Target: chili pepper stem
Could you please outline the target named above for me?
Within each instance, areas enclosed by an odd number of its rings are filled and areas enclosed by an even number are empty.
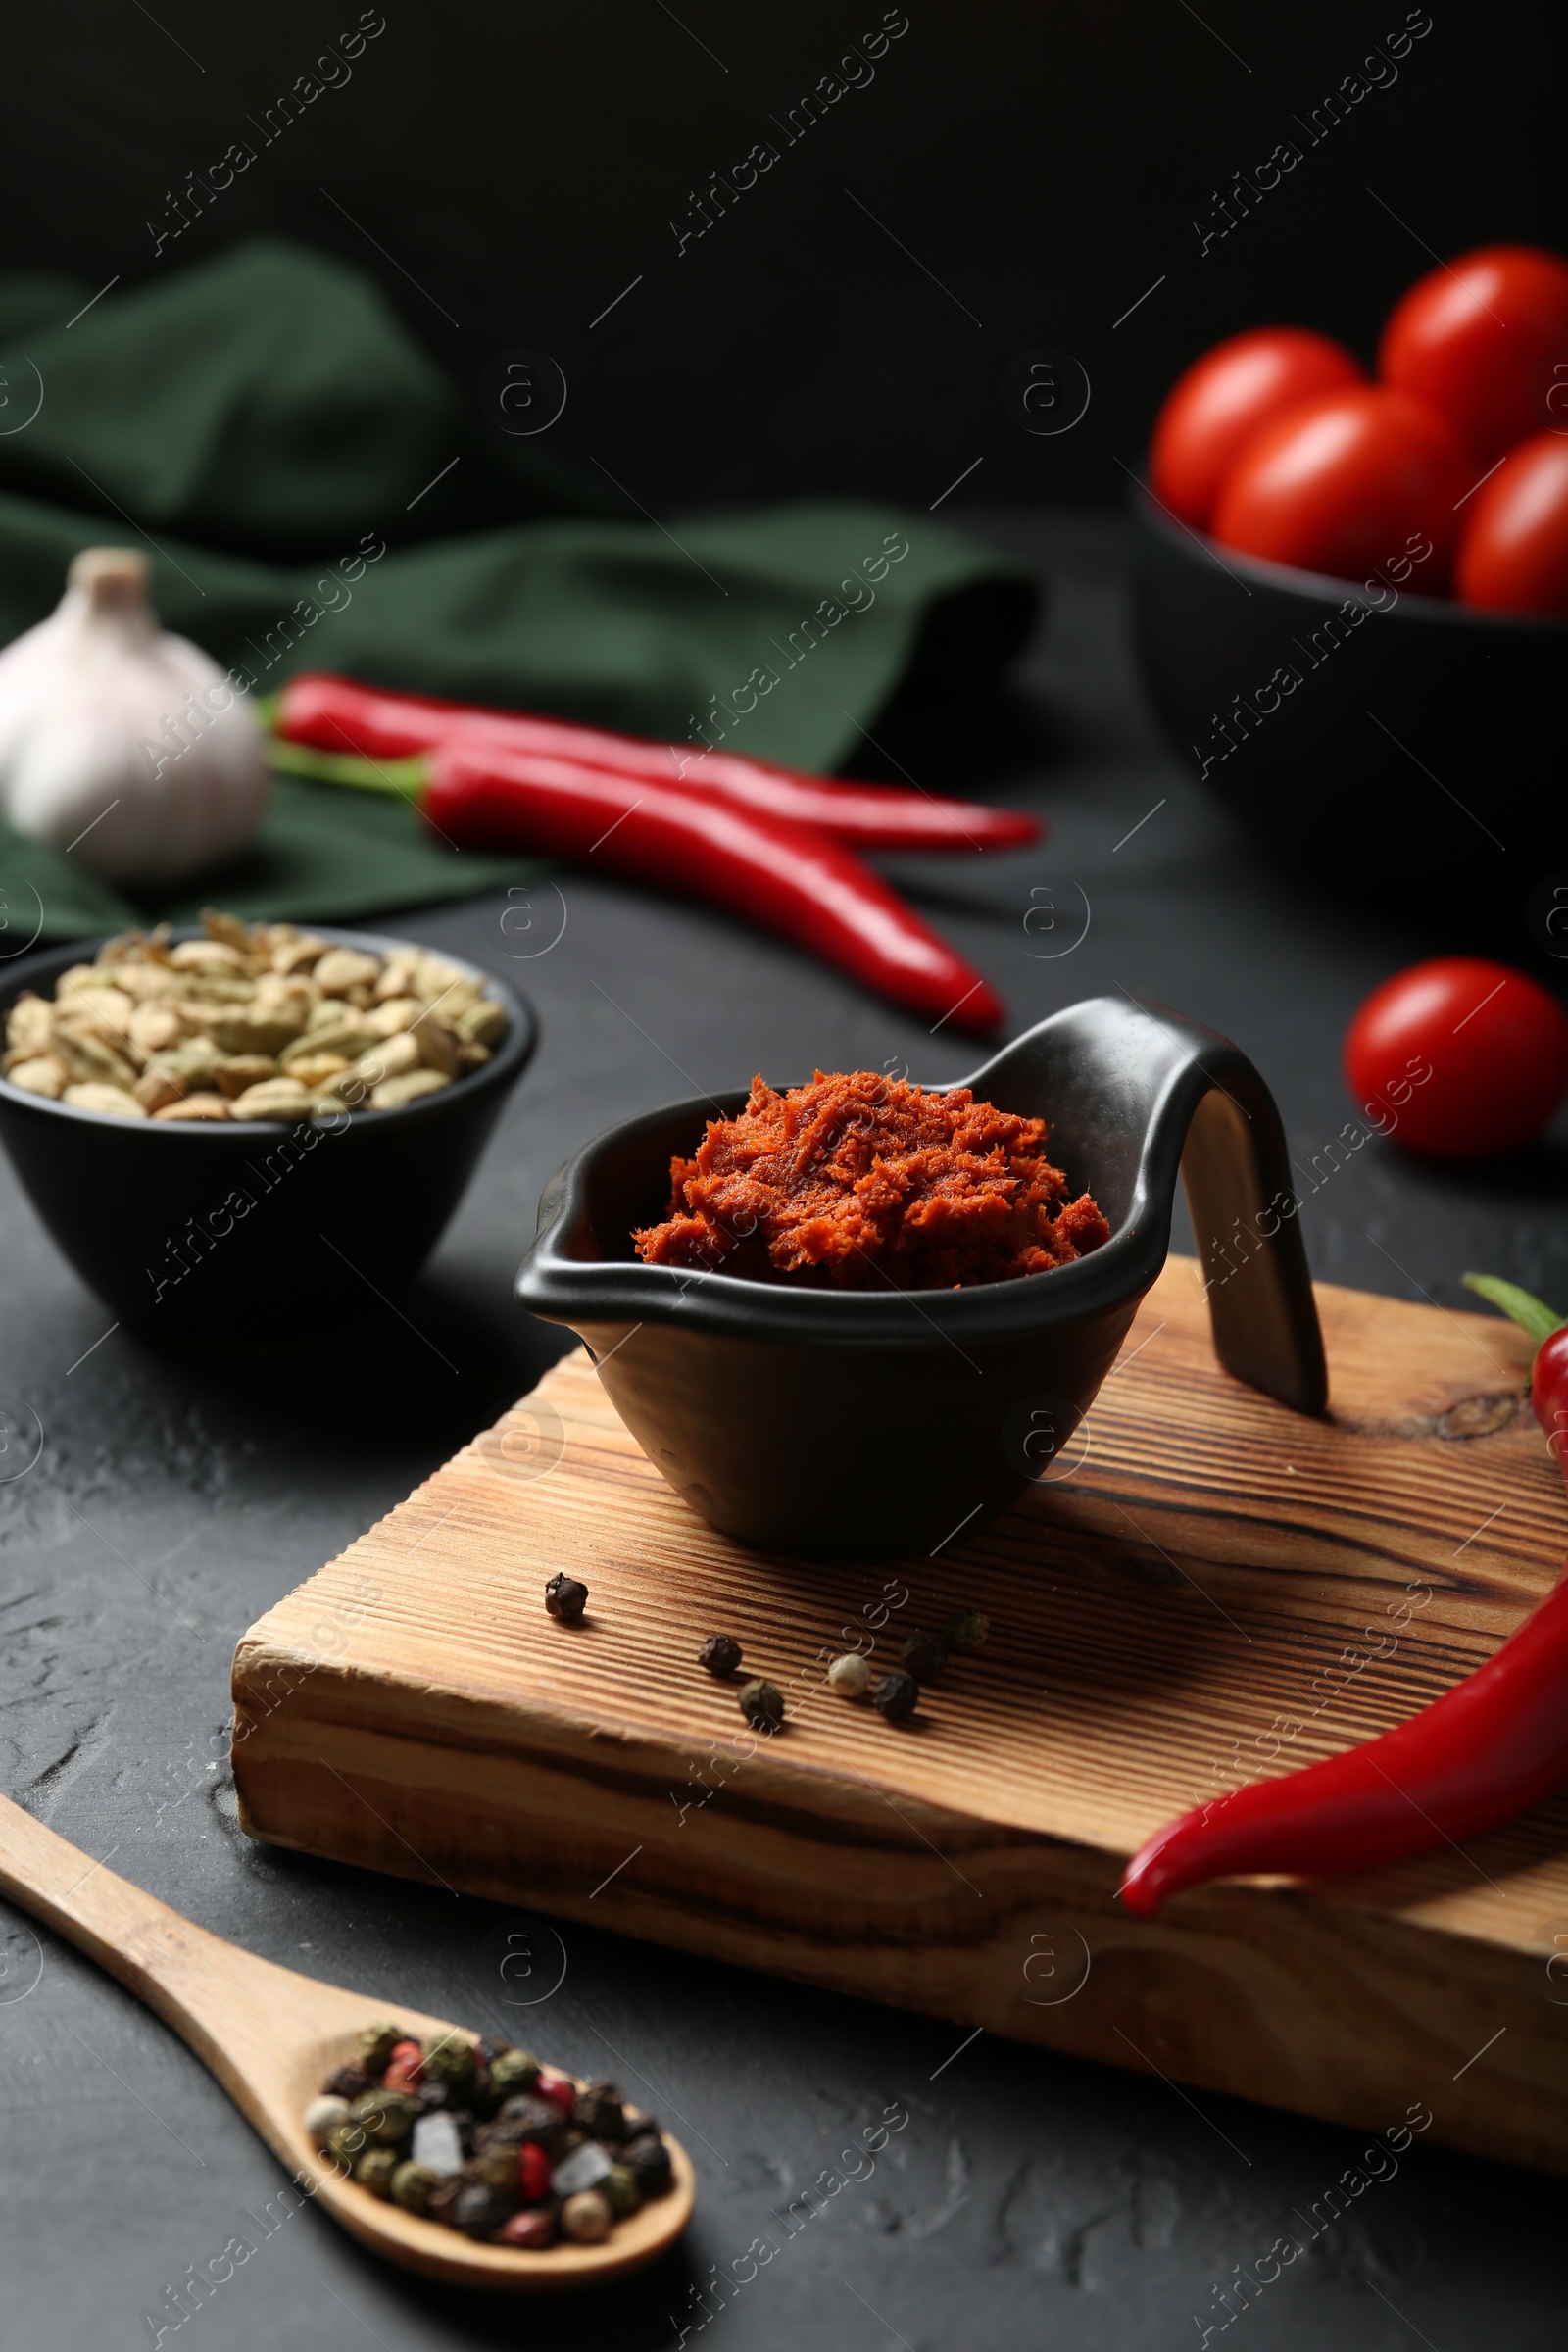
[[[1462,1284],[1505,1313],[1540,1344],[1568,1321],[1539,1298],[1501,1277],[1466,1272],[1461,1277]]]
[[[300,775],[314,781],[376,792],[417,803],[429,781],[430,763],[423,756],[381,761],[351,753],[334,754],[270,735],[264,743],[264,758],[273,771]]]

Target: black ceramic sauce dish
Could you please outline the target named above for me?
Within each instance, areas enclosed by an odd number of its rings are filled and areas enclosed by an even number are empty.
[[[1351,583],[1252,559],[1182,527],[1139,484],[1132,493],[1137,634],[1144,675],[1175,752],[1236,817],[1294,866],[1410,920],[1440,909],[1451,936],[1501,946],[1517,958],[1525,945],[1527,900],[1560,834],[1562,713],[1568,703],[1568,623],[1552,617],[1478,611],[1421,592],[1423,565],[1400,572],[1401,550],[1391,547],[1385,574]]]
[[[1003,1109],[1048,1118],[1052,1152],[1073,1194],[1090,1190],[1112,1227],[1104,1247],[1047,1274],[943,1291],[828,1292],[648,1265],[636,1259],[630,1233],[666,1213],[671,1154],[693,1151],[710,1116],[736,1114],[747,1090],[680,1103],[629,1121],[591,1142],[553,1179],[540,1203],[538,1237],[517,1273],[516,1296],[533,1313],[574,1329],[588,1344],[615,1408],[669,1483],[710,1523],[756,1546],[814,1557],[922,1555],[1058,1466],[1166,1255],[1179,1168],[1206,1267],[1216,1353],[1229,1370],[1303,1413],[1323,1410],[1327,1384],[1316,1311],[1293,1204],[1290,1167],[1276,1106],[1251,1062],[1223,1037],[1181,1016],[1115,998],[1070,1006],[1023,1035],[962,1083]]]
[[[25,1092],[0,1077],[0,1139],[36,1212],[70,1264],[121,1321],[157,1341],[227,1350],[278,1345],[373,1317],[418,1271],[456,1208],[503,1105],[533,1052],[536,1030],[531,1012],[503,982],[455,956],[443,957],[504,1004],[510,1026],[489,1061],[444,1090],[391,1110],[345,1113],[341,1122],[170,1122],[112,1118]],[[49,998],[66,969],[95,959],[100,940],[44,950],[23,959],[0,981],[0,1013],[27,989]],[[383,955],[411,943],[375,934],[313,925],[316,937]]]

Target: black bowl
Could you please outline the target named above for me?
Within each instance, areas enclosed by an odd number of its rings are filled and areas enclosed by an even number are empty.
[[[1353,584],[1250,558],[1185,529],[1139,485],[1133,490],[1137,638],[1150,692],[1174,747],[1221,802],[1292,864],[1408,919],[1434,914],[1458,935],[1523,948],[1528,895],[1546,867],[1568,863],[1560,812],[1564,711],[1568,707],[1568,625],[1557,619],[1473,611],[1417,591],[1424,567],[1392,551],[1382,573]]]
[[[445,956],[504,1004],[510,1028],[489,1061],[445,1089],[395,1109],[345,1114],[342,1122],[184,1123],[112,1118],[23,1091],[0,1077],[0,1139],[43,1224],[73,1267],[122,1322],[156,1340],[231,1350],[275,1345],[371,1317],[416,1275],[455,1210],[502,1106],[533,1051],[537,1030],[530,1010],[501,981],[455,956]],[[27,989],[48,997],[65,969],[95,957],[100,942],[76,943],[28,956],[0,983],[0,1013]],[[312,926],[318,937],[382,954],[410,943],[368,933]]]
[[[582,1336],[620,1415],[672,1487],[709,1522],[752,1544],[819,1558],[927,1553],[1033,1482],[1057,1476],[1071,1462],[1074,1436],[1166,1253],[1178,1166],[1206,1261],[1216,1352],[1227,1368],[1303,1412],[1321,1411],[1327,1391],[1322,1348],[1277,1109],[1253,1066],[1228,1040],[1174,1013],[1103,998],[1060,1011],[1004,1050],[964,1084],[1002,1108],[1049,1119],[1053,1151],[1074,1191],[1091,1190],[1112,1228],[1106,1245],[1050,1273],[946,1291],[831,1292],[648,1265],[635,1258],[630,1232],[665,1214],[672,1153],[690,1153],[713,1110],[732,1116],[746,1102],[745,1089],[645,1114],[597,1138],[556,1175],[540,1202],[538,1236],[517,1276],[516,1295],[532,1311]]]

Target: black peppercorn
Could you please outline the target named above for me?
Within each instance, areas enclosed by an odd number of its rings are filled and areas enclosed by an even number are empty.
[[[648,2133],[626,2143],[619,2153],[619,2161],[632,2175],[644,2199],[652,2199],[666,2192],[671,2182],[671,2168],[668,2147],[658,2134]]]
[[[357,2065],[349,2064],[336,2069],[322,2085],[323,2093],[339,2096],[351,2103],[369,2087],[370,2078],[365,2070]]]
[[[588,1599],[588,1588],[581,1581],[558,1572],[547,1583],[545,1589],[545,1605],[549,1613],[562,1622],[574,1623],[581,1619]]]
[[[624,2117],[619,2088],[610,2081],[589,2082],[575,2100],[572,2120],[589,2137],[603,2141],[618,2141],[624,2136]]]
[[[424,2210],[427,2219],[451,2226],[454,2208],[458,2200],[472,2184],[461,2172],[440,2179],[428,2194]]]
[[[771,1732],[777,1730],[784,1721],[785,1704],[782,1692],[773,1684],[757,1677],[744,1685],[738,1694],[740,1709],[748,1722],[755,1730]]]
[[[910,1674],[896,1671],[885,1675],[872,1685],[869,1695],[872,1704],[891,1722],[906,1721],[913,1712],[919,1697],[919,1685]]]
[[[727,1677],[736,1671],[741,1664],[743,1653],[741,1645],[729,1635],[716,1634],[705,1639],[699,1652],[699,1663],[716,1677]]]
[[[460,2230],[476,2239],[487,2239],[500,2230],[515,2209],[516,2201],[481,2183],[464,2188],[451,2209],[451,2222]]]
[[[516,2085],[504,2082],[498,2085],[492,2073],[496,2062],[510,2050],[511,2045],[503,2041],[481,2037],[474,2045],[474,2080],[467,2099],[477,2117],[487,2119],[495,2114],[502,2100]]]
[[[910,1633],[902,1647],[901,1656],[905,1671],[920,1683],[938,1678],[947,1664],[948,1653],[940,1640],[924,1630],[916,1629]]]
[[[474,2145],[482,2147],[500,2142],[518,2144],[525,2140],[537,2143],[554,2164],[566,2153],[568,2129],[558,2108],[550,2102],[523,2093],[505,2100],[496,2118],[475,2133]]]

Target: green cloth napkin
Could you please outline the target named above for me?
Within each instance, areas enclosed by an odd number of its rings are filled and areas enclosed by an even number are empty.
[[[367,279],[321,255],[267,238],[89,302],[92,289],[37,274],[0,281],[0,642],[54,609],[71,557],[87,543],[145,544],[161,617],[264,694],[302,668],[328,668],[393,687],[557,712],[659,738],[722,741],[740,751],[822,771],[842,761],[919,655],[957,689],[1013,654],[1027,629],[1035,589],[1023,567],[918,515],[865,502],[805,503],[699,521],[654,521],[607,444],[601,472],[557,458],[546,437],[510,437],[422,353]],[[535,870],[522,861],[455,856],[430,840],[409,808],[281,778],[263,841],[233,875],[204,877],[199,896],[247,912],[322,918],[473,891]],[[16,926],[28,889],[42,894],[46,938],[114,897],[67,861],[0,836],[0,875]]]
[[[248,919],[276,918],[330,922],[527,882],[545,869],[529,859],[455,851],[432,839],[405,802],[277,774],[259,837],[237,859],[165,895],[155,907],[135,903],[72,858],[22,837],[0,818],[0,980],[8,960],[29,947],[146,925],[155,918],[193,925],[210,904]]]

